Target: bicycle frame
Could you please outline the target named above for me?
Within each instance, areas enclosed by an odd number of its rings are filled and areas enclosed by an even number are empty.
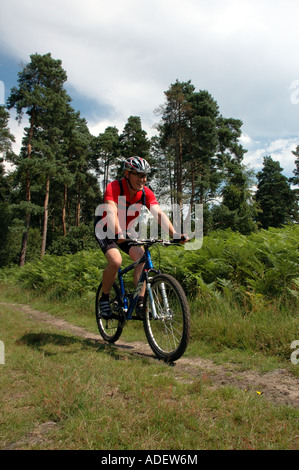
[[[140,258],[123,269],[119,269],[117,282],[113,284],[113,297],[110,303],[113,315],[106,319],[101,316],[100,304],[103,282],[99,284],[96,296],[96,319],[100,333],[104,340],[110,343],[115,343],[120,337],[127,320],[143,320],[143,326],[149,345],[157,358],[168,362],[172,362],[180,358],[184,353],[188,344],[190,332],[190,312],[186,295],[180,283],[170,274],[164,274],[154,268],[150,251],[151,247],[156,243],[166,246],[173,244],[179,245],[179,242],[159,239],[139,239],[129,240],[131,245],[144,247],[144,252]],[[137,267],[141,268],[137,285],[126,292],[124,275]],[[137,305],[143,286],[146,287],[144,312],[138,312],[133,316],[133,312]],[[157,274],[152,277],[151,272]]]
[[[148,273],[152,271],[158,273],[160,272],[154,269],[149,249],[145,246],[145,252],[143,256],[138,260],[127,267],[123,269],[119,269],[118,274],[119,283],[121,292],[121,296],[123,301],[124,310],[126,315],[126,320],[131,320],[133,311],[137,303],[142,287],[145,281],[151,305],[153,318],[154,317],[156,320],[157,316],[155,305],[153,299],[151,287],[149,281]],[[131,302],[128,298],[125,291],[123,276],[133,269],[134,269],[141,264],[145,264],[137,284]]]

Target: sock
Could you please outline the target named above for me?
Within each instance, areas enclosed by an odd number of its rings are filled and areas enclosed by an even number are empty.
[[[105,294],[103,292],[100,300],[105,301],[109,301],[109,294]]]
[[[138,306],[144,303],[144,296],[139,296],[138,302]]]

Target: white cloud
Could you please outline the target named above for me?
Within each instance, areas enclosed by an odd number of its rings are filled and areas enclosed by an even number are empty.
[[[240,138],[239,140],[241,144],[244,148],[246,148],[252,144],[252,139],[248,134],[244,133],[243,133]]]
[[[164,92],[177,78],[182,81],[190,79],[197,89],[207,89],[218,103],[220,111],[224,116],[243,119],[243,145],[249,149],[246,159],[256,165],[262,163],[262,156],[269,153],[270,141],[281,147],[271,151],[280,156],[286,167],[290,168],[288,143],[277,143],[281,139],[288,141],[298,136],[299,106],[291,99],[296,90],[290,88],[299,78],[298,54],[299,42],[299,30],[297,24],[299,13],[299,2],[295,0],[150,0],[114,0],[110,3],[105,0],[51,0],[0,0],[0,35],[3,52],[27,63],[30,54],[51,52],[53,57],[61,59],[68,76],[68,82],[77,93],[93,101],[104,112],[89,117],[90,132],[103,132],[108,125],[114,125],[121,131],[129,115],[140,115],[144,128],[152,135],[152,125],[159,120],[152,111],[164,102]],[[269,143],[258,146],[258,139]]]
[[[15,153],[18,154],[21,148],[22,141],[24,134],[24,129],[28,124],[28,120],[26,116],[24,116],[22,121],[20,125],[16,118],[16,112],[12,109],[10,112],[10,118],[8,124],[10,131],[15,138],[15,142],[13,143],[12,144],[12,148]]]
[[[244,163],[257,171],[261,170],[263,166],[263,158],[266,156],[271,156],[274,161],[279,161],[280,165],[283,170],[283,174],[288,177],[294,176],[293,171],[295,168],[295,157],[292,152],[296,150],[297,145],[299,145],[299,139],[295,138],[291,138],[289,139],[277,139],[272,141],[266,142],[262,146],[260,142],[256,143],[252,142],[252,147],[256,147],[250,150],[245,154]]]

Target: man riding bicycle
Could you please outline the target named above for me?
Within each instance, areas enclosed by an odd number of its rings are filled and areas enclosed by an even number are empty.
[[[150,166],[146,160],[138,156],[127,158],[124,163],[124,177],[120,180],[111,181],[107,186],[104,197],[105,209],[106,213],[102,215],[96,215],[95,222],[95,236],[102,250],[106,257],[108,263],[103,273],[102,286],[102,296],[100,300],[100,308],[101,316],[108,319],[112,317],[112,313],[109,302],[109,295],[113,284],[116,278],[122,262],[122,258],[119,248],[130,256],[133,261],[136,261],[142,257],[144,251],[142,246],[130,246],[128,241],[129,235],[128,229],[139,216],[142,204],[146,206],[159,224],[172,238],[176,238],[183,243],[188,242],[188,237],[176,233],[172,224],[166,214],[162,211],[158,202],[152,190],[145,185],[147,177],[150,172]],[[141,315],[145,290],[145,284],[140,293],[138,304],[136,310],[136,314]],[[135,268],[134,278],[136,285],[144,266],[140,265]],[[129,207],[134,205],[134,215],[131,215],[131,210],[128,212]],[[105,233],[105,226],[107,229]]]

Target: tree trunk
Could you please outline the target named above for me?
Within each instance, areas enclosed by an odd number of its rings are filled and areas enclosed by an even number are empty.
[[[179,139],[179,153],[178,172],[178,202],[181,208],[182,208],[182,193],[183,195],[182,186],[182,176],[183,178],[182,171],[182,159],[183,155],[182,140],[182,135],[180,130]]]
[[[26,253],[27,247],[28,237],[30,225],[31,214],[29,212],[26,217],[26,224],[24,234],[23,232],[22,243],[21,252],[19,260],[19,266],[22,267],[24,266],[25,262]]]
[[[80,195],[81,184],[79,184],[78,191],[77,202],[76,219],[76,227],[79,227],[80,223],[81,204],[81,193]]]
[[[67,195],[67,186],[65,183],[64,190],[64,199],[62,212],[62,216],[63,234],[65,237],[66,233],[66,213]]]
[[[21,252],[19,260],[19,266],[22,267],[24,266],[25,262],[27,246],[29,231],[31,219],[31,213],[28,207],[26,211],[25,224],[25,230],[23,235],[22,240]],[[26,177],[26,181],[25,185],[26,191],[26,202],[29,203],[31,202],[31,182],[29,172],[27,168]],[[31,151],[32,153],[31,141],[33,137],[34,123],[34,118],[32,115],[31,119],[31,123],[28,141],[28,159],[31,159]]]
[[[48,209],[49,197],[50,181],[50,177],[48,176],[46,184],[46,191],[44,205],[44,221],[43,234],[41,252],[41,260],[45,254],[46,244],[47,233],[48,219]]]
[[[191,212],[193,207],[195,192],[195,181],[194,168],[191,168],[191,193],[190,204]]]

